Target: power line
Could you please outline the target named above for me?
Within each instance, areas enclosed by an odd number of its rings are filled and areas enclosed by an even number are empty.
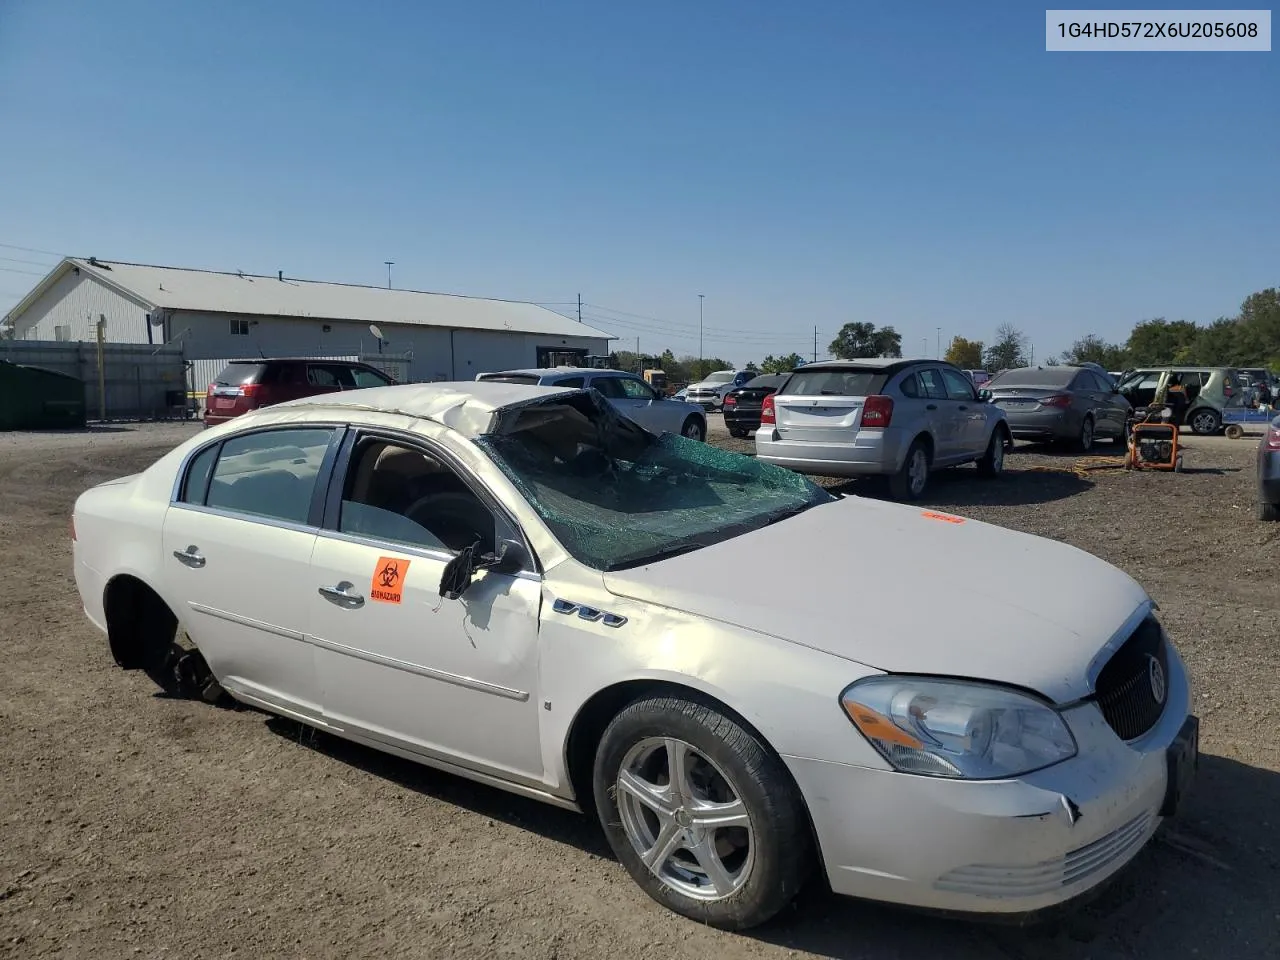
[[[66,256],[65,254],[56,252],[27,247],[14,244],[0,242],[0,247],[10,249],[56,257],[60,258]]]
[[[46,273],[39,272],[7,267],[0,267],[0,271],[8,272],[17,274],[21,274],[42,277],[46,276]]]
[[[50,267],[53,265],[37,261],[17,258],[0,256],[0,261],[46,267]]]

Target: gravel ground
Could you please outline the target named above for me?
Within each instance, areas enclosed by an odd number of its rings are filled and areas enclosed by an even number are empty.
[[[161,698],[144,676],[116,671],[102,640],[82,618],[69,569],[68,514],[75,495],[95,482],[142,468],[191,432],[191,425],[159,424],[60,434],[0,434],[0,566],[6,588],[0,610],[0,957],[222,957],[232,952],[271,957],[461,957],[596,958],[600,956],[930,958],[1278,957],[1280,951],[1280,749],[1276,744],[1280,614],[1280,528],[1252,520],[1251,459],[1257,440],[1189,440],[1185,475],[1098,473],[1083,481],[1066,470],[1074,458],[1020,446],[1001,481],[981,481],[971,467],[940,475],[927,498],[930,506],[1073,543],[1118,565],[1148,585],[1191,667],[1206,756],[1188,810],[1097,901],[1057,923],[1025,930],[930,918],[808,891],[793,911],[753,935],[728,935],[664,913],[635,888],[584,819],[306,731],[258,713]],[[748,450],[751,442],[729,440],[717,423],[712,441]],[[972,560],[999,567],[999,556]]]

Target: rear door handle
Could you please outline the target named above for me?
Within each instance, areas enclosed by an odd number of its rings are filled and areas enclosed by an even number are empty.
[[[203,567],[206,563],[206,558],[199,552],[198,547],[194,545],[190,545],[183,551],[173,551],[173,557],[189,567],[198,568]]]
[[[925,406],[927,411],[933,411],[937,409],[937,404],[929,404]]]
[[[351,582],[343,581],[334,586],[320,586],[317,591],[328,600],[340,606],[351,609],[356,609],[364,606],[365,600],[363,596],[353,592],[354,586]]]
[[[968,410],[968,406],[963,404],[959,406],[959,410],[963,411]]]

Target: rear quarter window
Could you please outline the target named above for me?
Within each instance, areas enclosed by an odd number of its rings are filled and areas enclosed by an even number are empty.
[[[226,366],[215,379],[215,383],[226,385],[237,385],[266,382],[262,378],[268,368],[268,364],[262,363],[233,363]]]
[[[483,374],[478,378],[483,381],[531,385],[537,385],[542,381],[539,376],[528,374]]]

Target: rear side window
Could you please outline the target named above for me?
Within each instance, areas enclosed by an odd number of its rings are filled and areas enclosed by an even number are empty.
[[[271,430],[233,437],[222,444],[211,477],[205,502],[207,506],[249,515],[301,523],[306,522],[321,466],[333,435],[332,428],[306,428],[289,430]]]
[[[262,376],[268,365],[264,363],[233,363],[226,366],[215,379],[215,383],[225,385],[239,385],[264,382]]]
[[[818,370],[803,369],[795,372],[779,392],[788,395],[811,396],[868,396],[880,393],[888,379],[881,370],[856,370],[840,369]]]
[[[179,502],[203,504],[220,444],[215,443],[203,450],[190,461],[187,473],[179,498]]]
[[[920,389],[917,377],[915,373],[911,373],[902,379],[899,385],[899,389],[902,394],[909,398],[918,398],[920,395]]]
[[[930,399],[947,399],[947,393],[939,371],[935,369],[925,369],[918,372],[918,377],[924,396]]]
[[[555,382],[554,386],[569,389],[581,389],[584,385],[584,378],[580,376],[563,378]]]

